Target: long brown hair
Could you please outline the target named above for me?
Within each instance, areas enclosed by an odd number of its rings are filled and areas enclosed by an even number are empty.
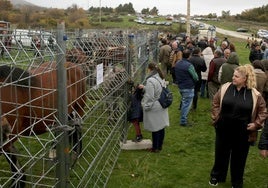
[[[148,67],[151,71],[155,71],[158,72],[159,76],[163,79],[164,79],[164,76],[161,70],[157,64],[153,62],[152,62],[150,63],[149,63]]]

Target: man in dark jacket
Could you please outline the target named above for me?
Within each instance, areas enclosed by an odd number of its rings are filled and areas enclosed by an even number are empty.
[[[222,58],[222,54],[221,50],[216,50],[214,53],[214,58],[211,60],[209,68],[208,77],[208,89],[209,97],[212,101],[213,97],[220,87],[221,84],[220,83],[218,79],[219,71],[222,64],[226,62],[226,60],[223,56]]]
[[[160,48],[159,57],[159,61],[161,64],[161,70],[164,75],[165,79],[166,78],[168,70],[170,70],[171,66],[169,63],[170,54],[172,50],[170,45],[168,43],[166,39],[162,39],[161,41],[163,45]]]
[[[260,151],[260,155],[265,158],[268,157],[268,122],[266,119],[266,122],[262,131],[259,142],[258,147]]]
[[[191,53],[189,49],[184,49],[186,50],[183,50],[182,60],[178,61],[175,66],[175,69],[176,81],[178,85],[180,94],[181,94],[181,115],[180,124],[181,126],[185,126],[190,125],[187,121],[187,117],[191,106],[194,95],[194,92],[195,82],[198,81],[198,76],[195,70],[193,65],[188,61],[188,57],[189,58]]]
[[[201,51],[198,47],[193,50],[192,55],[189,59],[189,62],[193,65],[198,76],[198,80],[199,81],[195,82],[194,94],[193,103],[193,109],[195,110],[197,107],[198,96],[198,92],[200,91],[202,77],[201,76],[201,72],[205,72],[207,69],[205,61],[202,57],[201,59]]]
[[[262,60],[263,56],[263,53],[262,53],[260,45],[257,43],[255,44],[253,44],[253,46],[250,52],[249,56],[249,60],[252,64],[254,60]]]

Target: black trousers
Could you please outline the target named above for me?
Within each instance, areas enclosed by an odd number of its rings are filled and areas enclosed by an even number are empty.
[[[176,78],[175,71],[175,67],[171,67],[170,70],[170,72],[172,76],[173,83],[176,83]]]
[[[196,109],[197,108],[198,94],[199,90],[200,92],[201,85],[201,81],[199,81],[195,83],[194,94],[192,106],[193,106],[193,109]]]
[[[214,165],[211,171],[211,177],[215,178],[220,182],[225,182],[228,170],[229,164],[230,163],[231,182],[233,186],[243,185],[243,178],[246,161],[248,154],[250,145],[248,141],[248,133],[245,128],[242,127],[246,125],[238,125],[234,123],[227,126],[226,124],[218,127],[216,129],[215,153],[215,158]]]
[[[165,130],[164,128],[160,130],[155,132],[152,132],[152,148],[156,150],[162,150],[162,147],[165,135]]]

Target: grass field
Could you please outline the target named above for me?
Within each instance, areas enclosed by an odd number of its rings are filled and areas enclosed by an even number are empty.
[[[211,103],[209,99],[199,98],[198,107],[196,111],[191,111],[189,115],[189,120],[195,123],[193,127],[183,127],[179,126],[179,120],[180,116],[178,108],[180,97],[176,86],[169,86],[174,94],[174,102],[169,109],[170,125],[166,130],[166,135],[163,147],[162,153],[149,153],[145,150],[129,151],[124,150],[122,151],[108,183],[107,188],[205,188],[210,187],[208,184],[210,173],[214,160],[214,146],[215,134],[214,129],[211,125],[210,113]],[[267,173],[268,159],[263,160],[259,155],[257,146],[251,147],[246,166],[244,178],[244,188],[268,188],[268,177]],[[229,40],[235,44],[240,60],[240,64],[244,64],[249,63],[248,58],[249,50],[245,48],[246,41],[229,37]],[[226,183],[218,184],[219,188],[231,188],[229,172]],[[128,136],[131,140],[134,136],[134,128],[130,125]],[[142,131],[145,138],[151,139],[151,132]],[[224,36],[217,36],[221,38]]]

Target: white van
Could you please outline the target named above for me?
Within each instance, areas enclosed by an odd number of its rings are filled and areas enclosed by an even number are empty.
[[[33,39],[38,38],[41,44],[42,43],[46,45],[50,45],[50,43],[56,44],[56,40],[55,38],[52,34],[52,33],[44,31],[29,30],[21,29],[14,29],[12,35],[12,42],[13,44],[17,44],[19,43],[24,46],[31,47],[33,46]]]

